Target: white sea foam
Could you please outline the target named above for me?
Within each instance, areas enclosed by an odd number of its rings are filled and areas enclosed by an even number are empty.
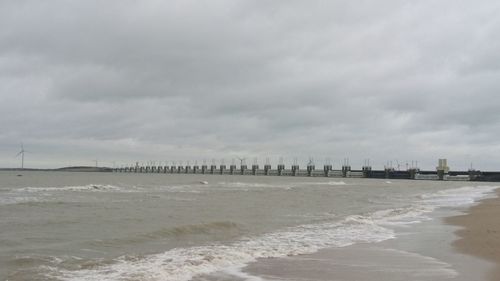
[[[218,185],[216,186],[230,187],[242,189],[240,188],[287,188],[290,186],[284,185],[275,184],[259,183],[237,182],[220,182],[216,184]]]
[[[33,193],[38,192],[43,192],[66,191],[96,191],[100,192],[113,191],[123,191],[127,190],[118,186],[111,185],[89,184],[90,185],[74,186],[49,187],[27,187],[15,189],[16,192],[29,192]]]
[[[465,205],[471,204],[484,197],[490,193],[494,190],[500,187],[500,186],[467,186],[459,188],[443,190],[435,193],[429,194],[425,194],[421,196],[422,203],[429,206],[440,207],[449,207]]]
[[[189,280],[197,274],[210,273],[227,268],[241,266],[259,258],[276,257],[309,253],[328,247],[340,247],[350,245],[359,242],[377,242],[394,237],[394,232],[387,228],[381,227],[367,217],[351,216],[340,222],[293,227],[279,232],[269,233],[259,237],[242,239],[230,245],[216,245],[174,249],[163,253],[140,258],[120,257],[114,264],[105,266],[99,268],[76,271],[61,271],[63,280],[120,280],[124,279],[157,280]]]
[[[246,281],[264,281],[267,279],[264,279],[261,277],[249,274],[249,273],[243,271],[243,267],[245,266],[239,266],[237,267],[230,267],[223,270],[223,274],[224,273],[228,275],[237,277]]]
[[[323,185],[338,186],[347,185],[347,183],[343,181],[328,181],[326,182],[301,182],[294,185],[298,185],[303,186],[318,185]]]
[[[0,197],[0,205],[10,205],[26,203],[38,202],[42,202],[43,200],[38,197],[28,196],[11,196],[7,197]]]
[[[159,280],[186,281],[197,275],[210,273],[233,268],[239,268],[259,258],[276,257],[312,253],[320,249],[331,247],[342,247],[361,242],[378,242],[396,237],[395,232],[387,225],[414,223],[426,218],[426,214],[440,207],[467,205],[490,194],[496,187],[492,186],[481,186],[477,187],[466,187],[446,190],[424,195],[410,206],[405,208],[381,210],[367,215],[351,215],[341,221],[298,226],[256,237],[247,237],[228,245],[218,244],[187,248],[177,248],[165,252],[144,257],[136,257],[124,256],[117,259],[112,263],[88,269],[76,270],[64,270],[54,267],[54,278],[65,280],[91,281],[98,280]]]

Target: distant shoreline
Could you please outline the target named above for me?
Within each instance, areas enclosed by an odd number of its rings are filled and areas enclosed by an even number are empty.
[[[65,167],[53,169],[49,169],[27,168],[0,168],[0,171],[16,171],[20,172],[25,171],[47,171],[52,172],[56,171],[71,172],[113,172],[112,168],[104,167],[81,166],[80,166],[73,166],[69,167]]]

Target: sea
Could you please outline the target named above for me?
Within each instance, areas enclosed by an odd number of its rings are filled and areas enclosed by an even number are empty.
[[[279,261],[334,251],[331,256],[347,263],[349,255],[345,251],[349,249],[374,249],[373,255],[389,250],[399,254],[402,250],[384,248],[384,241],[397,240],[410,230],[417,234],[420,225],[437,220],[436,215],[443,212],[457,213],[483,198],[494,196],[495,185],[486,183],[342,178],[164,174],[57,172],[18,171],[14,172],[0,172],[0,280],[65,280],[69,281],[148,280],[186,281],[191,280],[279,280],[269,275],[253,274],[249,268],[260,263],[278,266]],[[443,271],[436,271],[436,263],[422,263],[414,270],[424,273],[420,279],[409,278],[404,280],[443,280],[460,274],[453,265],[443,262]],[[328,280],[360,280],[348,275],[337,279],[334,271]],[[413,259],[416,255],[410,254],[398,256],[395,260]],[[395,268],[386,266],[376,270],[391,272]],[[433,279],[432,272],[447,277]],[[362,262],[359,257],[352,259],[351,264]]]

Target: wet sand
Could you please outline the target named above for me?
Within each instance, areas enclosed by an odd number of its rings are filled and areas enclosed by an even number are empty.
[[[462,253],[473,255],[492,262],[497,265],[489,274],[489,280],[496,281],[500,280],[500,198],[490,198],[484,200],[479,204],[470,208],[466,214],[452,217],[445,219],[446,223],[463,227],[455,233],[461,238],[453,242],[453,246]],[[497,195],[500,197],[500,190],[497,190]]]
[[[457,252],[452,243],[459,238],[456,234],[460,226],[443,223],[445,218],[459,214],[461,212],[445,210],[435,212],[433,220],[413,225],[395,228],[398,234],[396,239],[392,239],[377,243],[363,243],[341,248],[325,249],[313,254],[279,258],[261,259],[241,269],[226,271],[194,278],[195,281],[227,281],[231,280],[274,281],[369,281],[378,280],[391,281],[408,280],[431,281],[442,280],[465,281],[484,281],[489,280],[488,273],[494,268],[494,264],[467,253]]]

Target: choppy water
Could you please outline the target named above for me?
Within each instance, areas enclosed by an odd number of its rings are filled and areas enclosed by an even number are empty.
[[[261,257],[278,257],[314,252],[323,248],[347,246],[361,242],[376,242],[393,238],[396,234],[391,226],[417,223],[428,219],[433,210],[440,207],[451,208],[470,204],[490,193],[495,187],[460,182],[390,181],[370,179],[352,179],[193,175],[46,172],[24,172],[24,177],[16,177],[17,173],[0,172],[0,280],[169,280],[173,281],[190,280],[193,276],[230,268],[239,268]]]

